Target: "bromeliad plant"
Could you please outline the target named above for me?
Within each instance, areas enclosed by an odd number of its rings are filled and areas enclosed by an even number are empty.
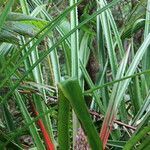
[[[42,0],[22,0],[18,1],[12,0],[2,0],[0,4],[0,80],[0,109],[1,113],[0,118],[0,149],[37,149],[41,150],[45,149],[49,150],[60,149],[64,150],[75,149],[91,149],[95,150],[110,149],[122,149],[126,150],[135,149],[150,149],[149,141],[150,137],[149,133],[150,131],[149,119],[150,115],[150,86],[149,82],[150,64],[149,60],[150,44],[150,0],[130,1],[114,0],[110,2],[105,0],[70,0],[69,3],[65,1]]]

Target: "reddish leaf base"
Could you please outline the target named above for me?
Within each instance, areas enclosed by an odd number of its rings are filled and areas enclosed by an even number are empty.
[[[51,139],[48,134],[43,123],[41,119],[39,119],[38,122],[38,124],[42,133],[46,144],[47,150],[54,150],[54,146],[51,140]],[[36,110],[35,112],[36,116],[38,116],[38,112]]]
[[[46,147],[47,150],[55,150],[54,145],[52,142],[52,141],[43,123],[41,119],[37,119],[39,120],[37,122],[39,127],[41,131],[45,141]],[[36,110],[34,104],[31,102],[31,104],[32,110],[36,118],[39,114]]]
[[[113,120],[114,122],[114,117],[110,118],[110,114],[108,114],[104,120],[103,123],[100,134],[100,137],[103,143],[103,150],[105,149],[107,142],[109,138],[110,134],[112,130]]]

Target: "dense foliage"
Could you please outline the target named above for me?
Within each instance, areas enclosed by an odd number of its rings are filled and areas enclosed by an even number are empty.
[[[19,149],[52,150],[56,149],[65,150],[73,149],[78,150],[90,149],[95,150],[109,149],[118,150],[150,150],[150,143],[150,76],[150,0],[69,0],[0,0],[0,149],[16,150]]]

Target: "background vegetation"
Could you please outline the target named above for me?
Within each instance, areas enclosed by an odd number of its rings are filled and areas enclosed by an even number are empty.
[[[25,149],[52,150],[56,149],[65,150],[74,149],[78,150],[91,149],[95,150],[108,149],[118,150],[122,149],[127,150],[150,150],[150,124],[149,120],[150,116],[150,16],[150,0],[80,0],[9,0],[0,0],[0,149],[16,150]]]

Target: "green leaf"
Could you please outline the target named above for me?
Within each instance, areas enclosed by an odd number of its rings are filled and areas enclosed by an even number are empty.
[[[85,102],[83,97],[81,88],[77,79],[71,78],[67,80],[60,83],[59,82],[59,86],[62,91],[64,95],[69,101],[72,107],[76,114],[76,115],[80,122],[86,134],[90,145],[93,150],[102,150],[102,144],[97,132],[92,122],[92,120],[90,116]]]
[[[0,35],[0,42],[4,42],[16,44],[19,44],[19,41],[17,40],[19,40],[17,36],[17,33],[11,32],[5,30],[1,30]]]
[[[146,126],[148,127],[144,127],[144,129],[135,135],[132,136],[126,144],[123,149],[124,150],[132,150],[133,148],[134,145],[135,147],[135,144],[139,141],[144,138],[145,135],[149,132],[150,132],[150,126]]]
[[[30,115],[22,98],[18,91],[17,90],[15,91],[16,101],[17,103],[23,116],[26,123],[29,123],[32,119],[30,116]],[[33,138],[38,149],[45,150],[45,148],[38,132],[35,124],[36,123],[32,124],[33,125],[29,126],[29,129]]]
[[[146,39],[146,38],[150,32],[150,11],[149,13],[150,7],[150,0],[148,0],[147,3],[147,9],[146,13],[145,26],[144,35],[144,39]],[[147,49],[147,50],[143,58],[143,62],[142,66],[143,64],[142,68],[143,66],[143,71],[149,69],[150,69],[150,58],[149,60],[150,54],[150,45]],[[150,88],[150,76],[145,75],[146,85],[147,83],[148,88]]]
[[[69,150],[70,148],[70,144],[69,129],[69,118],[71,117],[69,117],[71,113],[70,112],[70,106],[69,102],[65,96],[64,95],[60,88],[59,89],[59,96],[58,101],[59,99],[59,103],[58,106],[59,104],[58,119],[58,139],[59,149],[62,150]]]
[[[107,145],[117,148],[118,147],[119,148],[123,148],[123,147],[126,143],[126,141],[118,141],[112,140],[108,140],[108,141]]]
[[[6,21],[34,21],[32,20],[37,21],[46,21],[39,18],[34,17],[27,15],[19,13],[11,12],[7,15]]]
[[[14,129],[14,124],[12,115],[8,109],[7,106],[7,104],[3,104],[2,108],[3,112],[3,113],[7,127],[7,128],[9,131],[13,131]]]
[[[23,150],[23,148],[22,148],[12,140],[13,141],[9,141],[7,146],[4,146],[4,144],[7,140],[8,142],[9,136],[0,130],[0,149],[4,150],[5,149],[12,149],[19,150]]]
[[[32,25],[25,23],[13,21],[7,21],[4,26],[4,30],[6,30],[10,32],[11,34],[11,32],[18,33],[20,35],[32,37],[35,35],[38,30],[37,29],[34,25]]]
[[[9,0],[6,6],[5,7],[5,8],[2,13],[0,17],[0,32],[1,30],[1,29],[6,19],[11,7],[13,4],[14,0]]]

